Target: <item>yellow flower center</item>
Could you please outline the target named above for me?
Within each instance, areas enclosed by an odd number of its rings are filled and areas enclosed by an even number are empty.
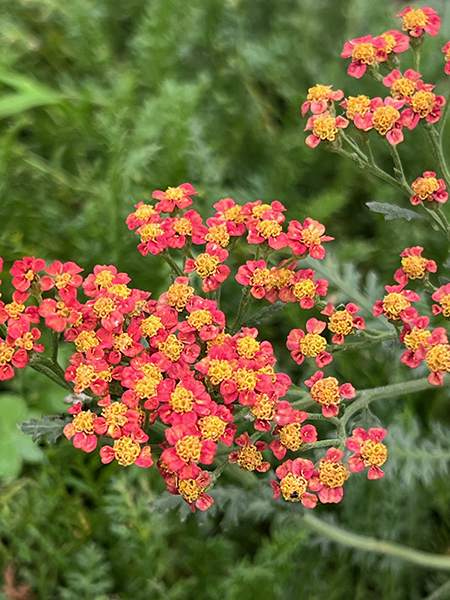
[[[151,205],[147,205],[143,204],[138,208],[137,209],[134,214],[137,219],[146,221],[150,220],[153,216],[153,215],[157,214],[153,206]]]
[[[177,454],[181,460],[187,463],[191,460],[195,462],[199,462],[200,458],[202,446],[200,439],[196,436],[185,436],[176,442],[175,447]]]
[[[204,326],[212,325],[213,319],[210,311],[205,309],[201,309],[192,312],[187,319],[188,324],[193,327],[198,331]]]
[[[327,343],[325,338],[317,334],[308,333],[300,340],[300,348],[303,355],[307,357],[315,357],[321,352],[325,350]]]
[[[322,140],[334,141],[338,132],[338,128],[336,126],[336,119],[329,115],[318,116],[314,121],[313,126],[313,134],[318,137]]]
[[[380,135],[384,135],[391,130],[400,117],[399,111],[392,106],[380,106],[374,111],[373,118],[373,125],[376,130]]]
[[[328,406],[341,404],[341,397],[339,391],[339,384],[337,379],[333,377],[327,377],[315,382],[310,391],[310,395],[313,401],[314,401],[321,405]]]
[[[280,428],[280,441],[283,446],[290,450],[295,452],[299,449],[303,442],[301,435],[301,427],[300,423],[290,423]]]
[[[185,307],[187,302],[194,294],[194,288],[190,286],[183,284],[179,283],[175,283],[170,286],[167,292],[166,298],[169,306],[176,308],[177,311],[182,311]]]
[[[171,200],[174,201],[178,201],[182,199],[185,195],[186,194],[184,190],[183,189],[178,187],[174,188],[175,187],[170,187],[165,191],[165,195]]]
[[[108,287],[108,292],[109,292],[124,299],[128,298],[131,294],[131,290],[124,284],[115,284]]]
[[[266,211],[271,209],[271,206],[267,204],[262,204],[257,206],[253,207],[252,212],[252,216],[257,218],[262,219],[264,214]]]
[[[403,257],[401,262],[403,271],[407,274],[410,279],[421,279],[424,277],[426,270],[427,259],[419,256],[410,255],[410,256]]]
[[[264,269],[256,268],[253,273],[251,277],[249,278],[249,282],[251,286],[257,286],[270,287],[274,280],[274,278],[269,269],[265,268]]]
[[[160,382],[163,378],[162,374],[158,366],[152,363],[146,363],[139,368],[146,376],[151,377],[158,380]]]
[[[406,31],[412,30],[417,27],[425,27],[429,22],[428,16],[420,9],[415,9],[417,10],[412,10],[403,16],[403,24],[402,29]]]
[[[225,422],[217,416],[212,415],[210,416],[206,416],[200,419],[198,423],[199,428],[201,432],[203,440],[211,440],[216,442],[224,435],[226,428],[226,422]]]
[[[273,220],[267,219],[257,224],[256,228],[259,234],[267,239],[271,237],[276,238],[282,231],[282,226],[277,222]]]
[[[430,198],[439,188],[439,183],[435,177],[422,177],[417,179],[411,186],[415,194],[422,200]]]
[[[212,346],[218,346],[223,347],[225,343],[225,341],[229,338],[231,338],[231,335],[223,332],[220,332],[215,339],[207,341],[207,352],[209,353],[210,350]]]
[[[394,98],[401,99],[408,97],[410,97],[414,94],[415,90],[415,83],[411,80],[406,78],[402,78],[395,81],[391,87],[391,94]]]
[[[267,421],[272,420],[276,412],[277,401],[273,400],[266,394],[259,394],[255,404],[251,406],[251,411],[256,419],[267,420]]]
[[[385,33],[381,35],[385,41],[386,44],[385,49],[386,53],[389,54],[394,50],[392,49],[396,46],[396,42],[394,36],[390,34]]]
[[[166,340],[158,345],[158,349],[163,352],[168,359],[172,362],[178,361],[184,349],[184,345],[174,334],[170,334]]]
[[[443,373],[450,370],[450,346],[447,344],[438,344],[428,350],[425,361],[430,371]]]
[[[9,346],[5,341],[0,340],[0,366],[4,366],[12,360],[15,351],[13,347]]]
[[[34,341],[33,336],[31,332],[26,332],[21,338],[17,338],[14,342],[15,347],[17,347],[21,349],[25,349],[26,351],[30,351],[33,349]]]
[[[426,348],[424,349],[429,349],[430,345],[426,340],[431,336],[431,332],[425,329],[421,329],[417,327],[413,327],[410,333],[407,333],[404,338],[403,342],[407,349],[413,350],[415,353],[418,349],[421,344]]]
[[[99,345],[99,341],[96,335],[95,331],[81,331],[77,337],[74,342],[77,350],[77,352],[84,353],[90,349],[95,347]]]
[[[115,343],[114,344],[114,350],[121,352],[132,347],[133,343],[133,339],[130,335],[126,333],[122,333],[114,336]]]
[[[353,60],[364,64],[371,65],[375,62],[375,49],[373,45],[369,42],[370,43],[364,42],[355,45],[353,49],[352,56]]]
[[[281,492],[285,500],[295,502],[301,501],[303,496],[307,490],[307,480],[302,476],[297,476],[291,473],[287,473],[287,475],[281,480],[280,484]]]
[[[199,276],[204,279],[216,273],[219,262],[219,258],[211,255],[207,253],[204,253],[199,255],[195,261],[196,270]]]
[[[241,223],[245,221],[246,217],[246,216],[241,214],[242,208],[243,207],[239,205],[235,205],[224,212],[223,217],[225,220],[232,221],[237,223]]]
[[[450,61],[450,49],[448,50],[447,51],[445,55],[445,60],[446,62]]]
[[[328,488],[334,488],[342,486],[344,482],[348,479],[349,473],[344,463],[340,462],[335,462],[325,459],[321,459],[319,463],[319,479],[322,484]]]
[[[301,241],[308,247],[315,245],[321,245],[321,237],[316,227],[312,224],[308,227],[303,229],[301,233]]]
[[[247,336],[238,340],[237,345],[237,352],[241,358],[252,359],[260,349],[260,343],[252,337]]]
[[[33,270],[28,270],[26,274],[25,275],[25,279],[26,279],[31,282],[36,279],[37,279],[37,277]]]
[[[208,377],[213,385],[219,385],[222,381],[226,379],[230,379],[233,375],[233,368],[231,364],[226,360],[216,359],[212,359],[209,366],[208,373]]]
[[[67,287],[71,280],[71,276],[70,273],[62,273],[64,274],[59,274],[55,276],[55,284],[57,288],[57,289],[61,289]]]
[[[330,90],[329,88],[321,84],[317,84],[317,85],[308,89],[307,102],[311,102],[323,100],[327,100],[329,96]]]
[[[98,375],[95,371],[92,365],[84,364],[80,364],[76,370],[75,383],[75,392],[78,393],[89,387],[94,381],[98,379]]]
[[[339,335],[348,335],[352,333],[353,329],[353,318],[350,313],[346,310],[340,310],[332,314],[329,318],[328,329],[332,332]]]
[[[293,293],[295,297],[299,300],[304,299],[302,298],[308,297],[313,299],[316,295],[316,285],[312,280],[308,279],[303,279],[295,284],[293,289]]]
[[[105,418],[107,427],[122,427],[126,424],[128,420],[126,415],[128,408],[125,404],[118,402],[114,402],[102,410],[102,416]]]
[[[249,370],[245,368],[235,370],[234,372],[233,370],[232,379],[236,382],[239,392],[247,390],[254,390],[258,380],[253,370]]]
[[[380,467],[386,462],[387,458],[387,449],[385,445],[379,442],[378,443],[373,440],[369,439],[361,444],[360,452],[363,460],[366,466],[374,465]]]
[[[262,464],[263,460],[262,452],[258,451],[255,445],[251,445],[238,451],[237,462],[238,466],[243,470],[252,471]]]
[[[144,336],[148,337],[152,337],[156,335],[161,328],[163,328],[163,324],[161,318],[154,315],[151,315],[145,319],[141,323],[141,328]]]
[[[370,107],[370,98],[364,95],[359,95],[356,97],[349,96],[347,105],[346,114],[349,119],[354,120],[355,116],[359,114],[362,118],[369,111]]]
[[[77,433],[83,432],[87,434],[91,434],[94,433],[94,428],[93,426],[96,415],[89,410],[78,413],[74,418],[72,425]]]
[[[115,454],[115,457],[119,465],[124,466],[130,466],[136,461],[139,456],[140,452],[140,447],[139,443],[135,442],[129,437],[124,436],[114,441],[113,449]]]
[[[443,309],[443,314],[446,318],[450,317],[450,294],[446,294],[448,295],[443,296],[439,303]]]
[[[140,234],[142,243],[146,243],[151,241],[155,242],[158,237],[164,234],[162,229],[158,223],[149,223],[139,228],[138,233]]]
[[[225,223],[215,226],[210,227],[208,232],[205,237],[206,242],[216,243],[225,248],[229,243],[230,239],[230,235],[228,234],[227,227]]]
[[[411,102],[411,106],[414,111],[419,114],[421,118],[425,118],[432,110],[434,105],[435,99],[435,94],[432,92],[424,90],[419,90],[412,98]]]
[[[195,398],[193,392],[183,387],[181,383],[178,383],[174,390],[169,399],[169,403],[173,410],[178,413],[183,413],[190,412],[193,407]]]
[[[203,489],[194,479],[183,479],[178,482],[178,490],[183,498],[186,502],[191,503],[195,502],[198,498]]]
[[[4,307],[6,311],[9,316],[9,318],[17,320],[20,316],[25,310],[25,306],[24,304],[20,304],[16,302],[11,302],[13,303],[8,304]]]
[[[180,218],[176,219],[173,225],[174,229],[175,232],[181,236],[182,235],[188,236],[192,236],[192,233],[193,229],[192,224],[190,220],[183,217],[184,218]]]
[[[110,271],[105,269],[96,275],[95,280],[95,284],[98,288],[103,289],[101,288],[109,287],[112,283],[113,277],[114,279],[114,274]]]
[[[271,379],[274,384],[276,381],[276,375],[274,370],[272,366],[268,365],[266,365],[266,366],[259,369],[256,373],[259,374],[264,374],[270,376]]]
[[[145,399],[150,398],[156,395],[157,391],[158,384],[162,378],[160,374],[160,378],[150,376],[146,376],[138,380],[135,385],[135,391],[137,395],[140,399]]]
[[[95,316],[100,319],[108,317],[115,308],[115,304],[113,298],[101,297],[95,301],[93,309]]]
[[[393,320],[401,320],[401,312],[402,312],[411,306],[410,302],[405,296],[400,293],[393,292],[385,296],[382,304],[383,308],[383,312],[386,318]]]
[[[292,271],[287,268],[281,268],[273,271],[272,274],[273,282],[270,283],[270,287],[272,287],[278,290],[288,284],[290,280],[292,275]]]

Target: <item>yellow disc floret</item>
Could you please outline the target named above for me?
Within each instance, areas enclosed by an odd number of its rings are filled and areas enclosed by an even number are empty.
[[[325,338],[317,334],[307,333],[300,341],[300,346],[301,352],[304,356],[309,357],[314,357],[318,356],[321,352],[325,350],[327,343]]]
[[[344,463],[331,461],[326,459],[321,459],[319,463],[319,479],[322,484],[328,488],[332,489],[334,488],[341,487],[348,478],[349,477],[349,473]]]

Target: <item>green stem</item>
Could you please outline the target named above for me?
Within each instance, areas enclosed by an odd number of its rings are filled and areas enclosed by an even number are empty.
[[[346,531],[341,528],[321,520],[310,513],[307,513],[297,519],[311,529],[340,544],[353,548],[365,551],[377,553],[407,561],[422,566],[420,567],[442,570],[450,570],[450,557],[445,555],[434,554],[417,550],[403,545],[353,533]]]
[[[448,600],[450,597],[450,580],[446,582],[425,598],[422,600]]]
[[[300,451],[307,451],[313,449],[328,447],[335,447],[341,444],[341,438],[336,438],[334,439],[327,439],[312,443],[302,445],[300,449]]]
[[[423,131],[437,161],[440,170],[445,180],[447,187],[450,187],[450,174],[448,170],[442,148],[441,137],[434,127],[431,124],[422,122]]]
[[[29,364],[31,368],[42,374],[60,386],[72,392],[73,392],[73,385],[65,379],[63,370],[58,363],[55,363],[45,357],[35,354],[30,357]]]
[[[251,286],[246,286],[243,291],[241,297],[240,303],[238,309],[237,315],[231,330],[231,335],[234,335],[239,329],[241,325],[242,320],[246,313],[249,305],[253,299],[250,293],[251,291]]]
[[[349,343],[345,343],[341,345],[334,344],[326,349],[332,353],[349,350],[358,350],[360,349],[382,341],[396,339],[398,338],[397,332],[387,332],[380,335],[376,337],[369,337],[365,340],[360,342]]]
[[[51,356],[51,360],[53,364],[57,364],[58,362],[58,352],[59,348],[60,332],[56,332],[55,330],[52,330],[52,343]]]
[[[179,276],[184,276],[183,272],[177,264],[170,254],[166,248],[162,253],[163,257],[170,267],[174,275]]]
[[[446,102],[443,109],[441,117],[437,126],[437,131],[439,135],[440,141],[442,141],[443,132],[446,122],[447,119],[450,100],[450,89],[446,97]]]

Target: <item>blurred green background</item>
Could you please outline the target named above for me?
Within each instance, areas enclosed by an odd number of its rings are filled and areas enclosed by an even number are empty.
[[[388,221],[366,209],[366,201],[391,202],[408,208],[408,200],[338,156],[305,147],[301,107],[309,87],[321,82],[350,94],[384,95],[384,91],[374,81],[349,79],[340,53],[346,40],[401,27],[394,15],[405,8],[405,2],[350,0],[0,0],[0,254],[4,259],[4,296],[8,294],[8,268],[24,255],[78,262],[88,272],[96,264],[114,264],[131,275],[134,286],[152,291],[155,298],[164,288],[168,272],[157,258],[143,258],[136,250],[136,237],[125,227],[125,219],[137,202],[150,200],[152,191],[190,181],[198,191],[195,204],[206,218],[220,197],[233,197],[236,202],[280,200],[288,209],[288,217],[302,220],[308,216],[323,222],[336,241],[327,246],[328,259],[315,267],[333,283],[333,302],[358,298],[366,316],[399,265],[399,254],[406,246],[423,245],[427,256],[442,265],[448,258],[448,243],[424,221]],[[192,516],[178,498],[160,497],[164,484],[153,470],[101,466],[99,458],[75,450],[65,439],[55,446],[35,445],[16,430],[15,424],[39,414],[62,412],[64,391],[26,370],[0,390],[0,571],[6,573],[1,599],[84,600],[267,599],[422,599],[446,581],[447,575],[379,556],[345,549],[311,532],[296,517],[298,509],[273,502],[269,485],[232,467],[212,493],[217,503],[208,513]],[[357,424],[387,427],[390,456],[386,479],[372,484],[362,475],[350,478],[342,504],[318,508],[316,515],[352,531],[442,554],[450,553],[450,491],[447,468],[450,457],[450,407],[447,389],[375,403]],[[425,375],[399,365],[400,348],[395,346],[339,354],[333,364],[335,375],[360,389]],[[426,39],[421,73],[445,95],[449,89],[441,48],[450,37],[450,11],[445,0],[432,0],[443,21],[438,39]],[[288,331],[311,317],[290,305],[263,329],[276,346],[281,366],[299,384],[316,369],[294,366],[283,344]],[[413,131],[399,148],[409,182],[433,167],[420,131]],[[383,142],[374,140],[378,163],[390,171],[390,159]],[[448,282],[448,271],[441,270],[441,283]],[[412,55],[408,53],[404,65],[412,67]]]

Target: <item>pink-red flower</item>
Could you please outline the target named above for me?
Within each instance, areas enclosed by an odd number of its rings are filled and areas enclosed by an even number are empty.
[[[203,281],[202,288],[203,292],[209,292],[217,289],[224,280],[228,277],[230,270],[228,266],[219,264],[226,260],[228,256],[228,251],[216,244],[208,243],[206,247],[206,252],[198,255],[196,259],[188,259],[185,264],[184,272],[187,273],[194,271],[200,276]]]
[[[278,403],[276,414],[274,416],[274,420],[277,424],[273,432],[279,438],[272,441],[269,446],[276,458],[281,460],[285,457],[287,450],[297,452],[304,443],[314,443],[317,439],[317,433],[316,428],[312,425],[301,425],[308,417],[307,413],[299,410],[293,409],[287,401],[282,401]]]
[[[307,333],[300,329],[294,329],[289,333],[286,345],[291,352],[292,359],[299,365],[303,363],[305,357],[311,357],[315,358],[316,364],[320,368],[329,364],[332,362],[332,355],[326,351],[327,342],[325,338],[319,334],[326,328],[326,323],[313,318],[307,321],[306,326]]]
[[[368,66],[371,66],[378,62],[386,60],[386,40],[381,36],[373,38],[370,34],[366,36],[349,41],[345,43],[341,56],[343,58],[353,58],[348,68],[347,72],[350,76],[360,79],[366,71]]]
[[[335,101],[339,101],[343,98],[344,94],[342,90],[333,91],[331,86],[326,86],[318,83],[315,87],[309,88],[306,102],[303,103],[302,108],[302,116],[304,117],[310,108],[313,114],[320,114],[326,111],[331,104]]]
[[[445,44],[445,45],[442,49],[442,51],[445,55],[445,60],[446,62],[444,70],[447,75],[450,75],[450,41]]]
[[[64,263],[64,264],[57,260],[52,263],[46,270],[47,275],[42,276],[41,281],[41,289],[44,291],[54,288],[56,288],[61,299],[65,301],[71,298],[76,298],[77,292],[77,288],[82,284],[83,280],[82,276],[78,274],[84,270],[72,261]]]
[[[450,370],[450,346],[445,328],[441,327],[437,327],[426,340],[426,344],[420,344],[415,356],[417,360],[425,360],[426,365],[430,371],[428,381],[434,385],[443,385],[444,374]]]
[[[450,283],[449,283],[442,286],[437,290],[431,296],[434,301],[439,303],[437,305],[433,305],[432,310],[434,315],[440,314],[442,313],[444,317],[449,318],[450,316]]]
[[[383,50],[379,50],[379,54],[378,61],[382,62],[381,54],[386,53],[386,59],[388,59],[391,53],[397,54],[406,51],[409,47],[410,41],[407,35],[403,34],[396,30],[390,30],[380,35],[385,41],[386,45]]]
[[[440,18],[434,10],[428,7],[413,9],[411,7],[407,7],[401,12],[395,16],[403,18],[403,22],[402,29],[408,32],[409,35],[413,37],[419,37],[424,31],[432,36],[437,36],[440,26]]]
[[[348,303],[343,310],[336,310],[334,306],[329,302],[321,313],[329,317],[328,328],[333,334],[332,342],[336,344],[343,344],[344,342],[345,336],[352,334],[355,329],[365,329],[365,321],[363,317],[354,315],[361,309],[353,303]]]
[[[293,502],[301,502],[306,508],[314,508],[317,503],[317,497],[307,491],[309,481],[314,472],[314,464],[309,460],[299,458],[286,461],[276,469],[276,475],[281,481],[271,480],[271,484],[275,499],[282,495],[285,500]]]
[[[394,275],[395,281],[402,285],[406,285],[410,279],[423,279],[427,272],[434,273],[438,270],[435,261],[422,257],[423,247],[417,246],[410,248],[406,248],[400,255],[402,258],[402,268],[397,270]]]
[[[379,468],[386,462],[387,456],[387,450],[385,445],[381,443],[386,434],[386,430],[381,428],[370,428],[368,432],[362,428],[359,427],[354,430],[351,437],[346,440],[346,447],[355,454],[348,459],[349,469],[352,472],[360,472],[369,466],[368,479],[378,479],[384,477],[384,472]]]
[[[270,467],[270,463],[263,460],[262,452],[267,448],[267,444],[261,441],[257,441],[253,445],[250,437],[246,431],[234,441],[242,449],[234,451],[229,454],[229,463],[237,463],[240,469],[247,471],[257,470],[259,472],[266,472]]]
[[[401,334],[399,337],[400,341],[405,345],[407,349],[401,356],[401,362],[412,368],[417,368],[424,358],[424,353],[431,347],[427,340],[431,337],[431,331],[425,328],[429,325],[429,318],[424,316],[414,318],[410,323],[405,323]],[[418,351],[420,347],[420,353]]]
[[[325,255],[325,249],[322,244],[325,242],[334,240],[333,237],[324,235],[325,231],[325,226],[317,221],[308,217],[303,224],[295,220],[290,221],[288,228],[289,245],[294,255],[298,256],[302,256],[308,253],[312,258],[319,259],[323,259]]]
[[[267,267],[266,263],[263,259],[258,261],[249,261],[239,267],[236,279],[241,285],[251,286],[250,292],[253,297],[259,299],[264,298],[267,293],[272,289],[275,279],[271,271]]]
[[[324,378],[324,373],[318,370],[311,378],[305,381],[306,385],[311,388],[310,393],[311,399],[322,407],[322,413],[326,418],[335,417],[339,411],[339,405],[343,399],[350,399],[356,396],[355,388],[349,383],[339,386],[338,380],[334,377],[328,377]]]
[[[280,289],[279,294],[280,299],[284,302],[299,302],[302,309],[310,309],[314,307],[315,300],[319,296],[326,296],[328,288],[328,281],[324,279],[319,279],[314,282],[315,271],[311,269],[304,269],[297,271],[291,275],[288,285]]]
[[[403,117],[399,109],[403,107],[405,100],[396,100],[390,97],[385,98],[384,100],[380,97],[376,97],[371,100],[370,109],[363,117],[359,114],[355,115],[354,123],[356,127],[364,131],[375,129],[381,136],[385,136],[388,142],[392,145],[396,145],[404,140],[402,129],[403,124]]]
[[[341,450],[333,447],[328,449],[327,453],[325,458],[320,459],[318,470],[314,472],[310,479],[309,486],[312,491],[318,491],[319,500],[323,503],[337,503],[341,501],[343,496],[343,484],[349,478],[349,473],[346,466],[341,460],[344,454]]]
[[[420,300],[420,296],[416,293],[410,290],[405,290],[404,285],[384,286],[388,293],[381,301],[377,301],[373,308],[373,315],[376,317],[383,315],[389,320],[397,322],[402,321],[405,323],[413,320],[417,315],[417,311],[411,306],[411,302],[415,302]]]
[[[16,290],[23,292],[27,291],[30,288],[31,284],[39,281],[38,273],[46,267],[44,259],[35,259],[35,257],[24,257],[23,260],[16,260],[11,268],[10,272],[13,277],[12,283]]]
[[[311,116],[308,120],[304,131],[312,130],[311,134],[306,137],[305,144],[314,149],[321,141],[334,142],[339,133],[339,129],[348,127],[349,121],[341,116],[333,117],[327,110],[326,112],[316,115]]]
[[[414,194],[410,199],[410,200],[413,205],[417,205],[426,200],[426,201],[430,202],[434,201],[442,204],[446,202],[448,198],[448,194],[446,191],[446,186],[444,180],[436,178],[436,173],[431,171],[426,171],[411,184]]]
[[[155,207],[158,212],[164,212],[171,213],[176,209],[174,208],[185,209],[193,203],[191,196],[197,194],[197,193],[191,184],[188,183],[184,183],[174,189],[174,187],[170,187],[164,192],[157,190],[153,192],[152,197],[160,201],[156,205]]]
[[[401,73],[398,69],[395,69],[382,79],[385,86],[390,88],[390,92],[393,98],[400,100],[406,99],[408,101],[424,82],[420,81],[421,74],[411,69],[406,70],[403,77]]]

